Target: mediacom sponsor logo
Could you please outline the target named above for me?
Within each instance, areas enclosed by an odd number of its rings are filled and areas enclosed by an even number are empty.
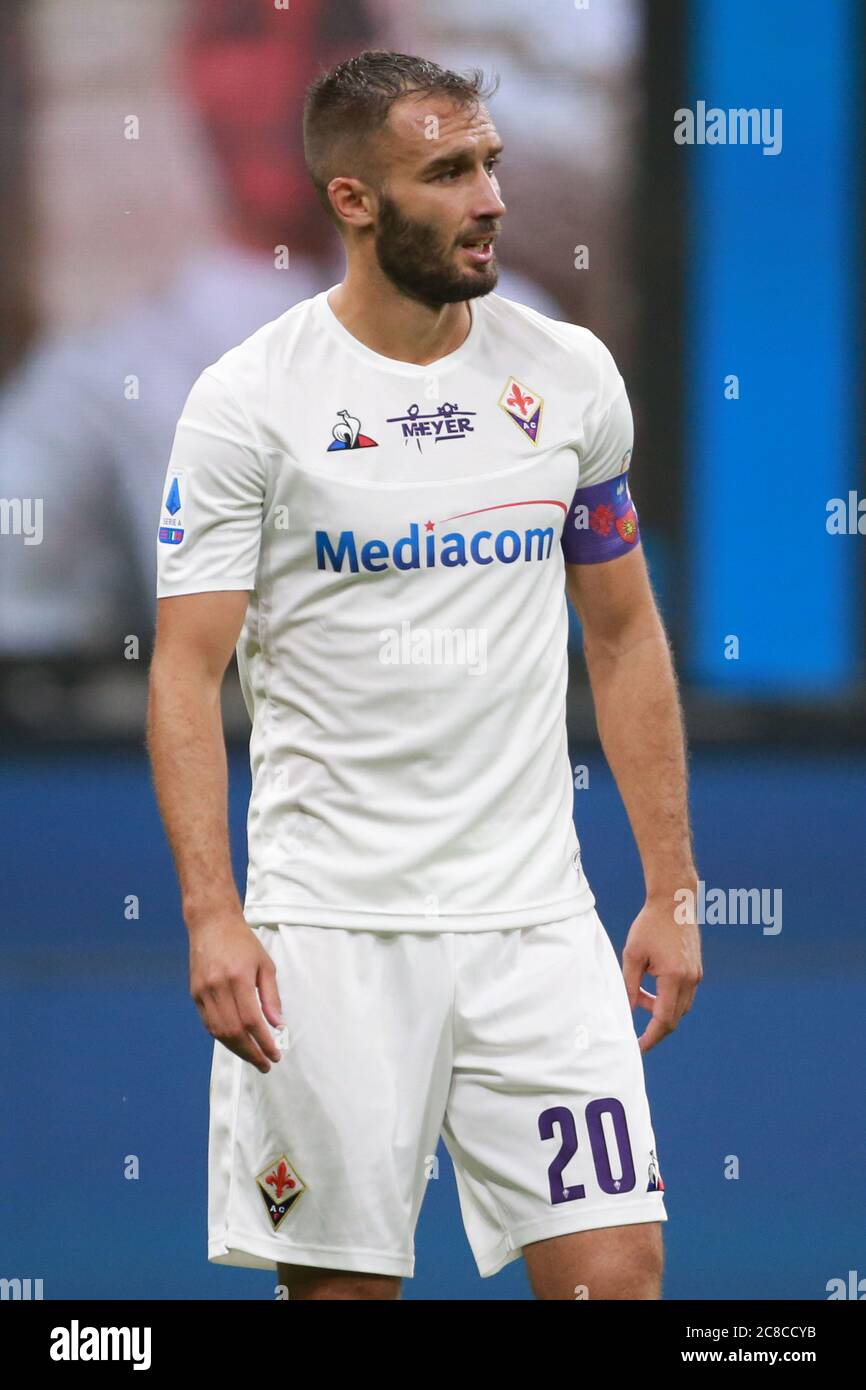
[[[508,564],[521,560],[527,561],[546,560],[551,556],[555,535],[553,526],[525,528],[522,532],[508,528],[494,532],[488,529],[480,529],[468,536],[456,531],[437,536],[434,522],[424,522],[424,535],[420,524],[412,522],[406,534],[390,544],[384,539],[369,539],[359,549],[354,531],[341,531],[335,541],[325,530],[315,531],[317,568],[342,572],[344,565],[351,572],[381,572],[390,568],[405,571],[442,566],[454,568],[470,564],[487,565],[497,562]]]

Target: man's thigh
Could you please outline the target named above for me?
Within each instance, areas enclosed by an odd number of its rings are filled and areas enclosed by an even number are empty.
[[[664,1254],[661,1222],[646,1223],[575,1232],[523,1245],[523,1255],[528,1277],[536,1298],[546,1300],[618,1300],[660,1300]]]
[[[327,1300],[400,1300],[402,1284],[400,1277],[285,1264],[277,1264],[278,1283],[287,1291],[289,1301]]]

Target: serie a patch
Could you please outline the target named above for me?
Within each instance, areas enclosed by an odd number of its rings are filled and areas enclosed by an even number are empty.
[[[163,506],[158,533],[159,543],[178,545],[183,539],[184,535],[182,516],[186,483],[183,472],[176,472],[171,475]]]
[[[260,1173],[256,1178],[256,1182],[263,1199],[273,1230],[278,1229],[298,1199],[308,1189],[286,1154],[282,1154]]]

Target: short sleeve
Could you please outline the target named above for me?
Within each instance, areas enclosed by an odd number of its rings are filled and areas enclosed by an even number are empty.
[[[265,463],[245,414],[232,391],[207,368],[192,386],[177,424],[163,489],[157,536],[157,597],[223,590],[253,590],[256,585],[266,484]]]
[[[613,559],[635,548],[640,540],[637,514],[629,489],[629,474],[634,438],[633,418],[624,382],[609,350],[596,338],[599,360],[599,371],[596,401],[587,418],[580,457],[579,480],[563,529],[562,548],[566,562],[574,564],[596,563]]]

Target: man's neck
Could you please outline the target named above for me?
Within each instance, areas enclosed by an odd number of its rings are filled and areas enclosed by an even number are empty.
[[[400,293],[383,275],[374,282],[360,282],[349,273],[328,298],[329,306],[348,332],[367,347],[383,356],[421,366],[431,364],[457,350],[465,340],[471,328],[471,311],[466,300],[432,307]]]

